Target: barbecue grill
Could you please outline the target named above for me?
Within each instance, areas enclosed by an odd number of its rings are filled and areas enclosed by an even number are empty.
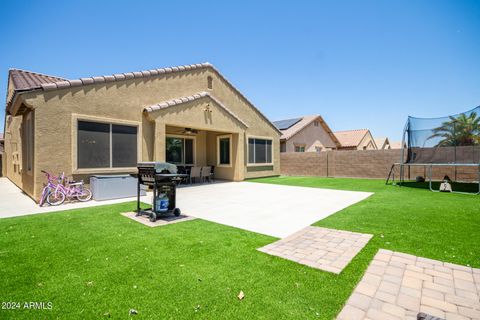
[[[176,207],[176,185],[188,175],[184,174],[178,174],[176,165],[164,162],[142,162],[137,164],[138,172],[137,199],[137,216],[148,216],[151,222],[155,222],[161,215],[172,214],[178,217],[181,213],[180,209]],[[153,188],[153,202],[151,208],[143,209],[140,208],[140,197],[141,185],[149,186]]]

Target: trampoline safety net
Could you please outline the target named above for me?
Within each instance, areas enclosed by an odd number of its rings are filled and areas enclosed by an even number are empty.
[[[405,126],[404,137],[407,150],[406,159],[405,163],[440,164],[480,164],[480,105],[472,110],[458,114],[439,118],[423,118],[409,117]]]

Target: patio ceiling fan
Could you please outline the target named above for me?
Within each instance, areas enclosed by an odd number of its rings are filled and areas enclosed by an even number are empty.
[[[198,130],[190,128],[185,128],[182,133],[185,134],[198,134]]]

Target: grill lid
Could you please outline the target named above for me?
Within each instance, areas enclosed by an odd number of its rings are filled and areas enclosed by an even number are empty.
[[[176,174],[177,172],[177,165],[166,162],[141,162],[137,164],[137,168],[146,168],[150,169],[155,170],[155,173],[165,173]]]

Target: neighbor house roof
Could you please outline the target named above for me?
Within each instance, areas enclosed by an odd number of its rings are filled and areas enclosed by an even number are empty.
[[[182,97],[166,101],[150,106],[144,108],[144,112],[148,113],[168,108],[179,105],[206,97],[210,98],[229,114],[238,121],[246,127],[249,126],[235,114],[230,110],[221,102],[208,92],[200,92],[193,95],[189,96]]]
[[[123,81],[133,79],[154,77],[166,74],[176,73],[190,70],[201,69],[211,69],[222,79],[249,105],[273,128],[280,133],[280,132],[260,110],[253,105],[242,93],[211,64],[207,62],[206,63],[194,64],[141,71],[115,74],[111,75],[99,76],[71,80],[55,77],[39,74],[38,75],[35,87],[23,90],[15,88],[15,92],[7,103],[7,110],[12,103],[19,91],[32,90],[50,91],[93,84]],[[27,73],[37,74],[33,72],[29,72]],[[43,78],[45,81],[41,82]]]
[[[365,136],[369,131],[368,129],[357,129],[355,130],[338,131],[334,133],[335,135],[338,139],[339,140],[342,147],[357,147]]]
[[[54,83],[60,81],[65,81],[66,79],[54,76],[47,75],[29,71],[18,69],[9,69],[9,76],[13,84],[14,90],[29,90],[41,88],[43,84]]]
[[[340,143],[337,138],[327,124],[320,115],[309,115],[301,117],[290,119],[274,121],[273,124],[282,132],[281,140],[288,140],[307,126],[316,120],[320,121],[321,125],[334,142],[337,147],[339,147]]]
[[[382,149],[385,144],[389,144],[389,141],[387,137],[376,137],[378,138],[374,138],[375,144],[377,145],[378,149]]]

